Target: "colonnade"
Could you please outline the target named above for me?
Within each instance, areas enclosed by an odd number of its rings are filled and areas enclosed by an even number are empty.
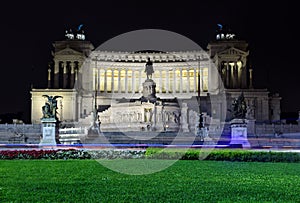
[[[152,78],[156,83],[156,93],[196,93],[198,90],[198,71],[200,71],[200,91],[202,92],[208,90],[208,68],[199,68],[164,68],[160,69],[156,68]],[[110,93],[141,93],[142,89],[142,83],[146,80],[146,75],[142,69],[116,68],[93,68],[93,90],[97,90],[101,92]]]
[[[247,74],[245,64],[244,64],[240,61],[230,61],[226,60],[228,61],[223,61],[220,63],[220,67],[219,69],[221,72],[222,81],[223,81],[225,87],[228,88],[247,88]]]
[[[53,87],[57,89],[58,88],[65,88],[63,89],[73,88],[78,76],[79,67],[81,66],[81,62],[77,61],[61,61],[57,60],[54,64],[54,78]],[[51,84],[51,69],[49,69],[48,72],[48,88],[50,88]]]

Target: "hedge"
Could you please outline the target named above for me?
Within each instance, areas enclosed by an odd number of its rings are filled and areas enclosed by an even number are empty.
[[[225,149],[216,149],[212,150],[200,149],[170,149],[164,148],[166,149],[156,148],[147,148],[145,156],[146,158],[155,159],[169,159],[192,160],[200,160],[198,159],[221,161],[233,161],[256,162],[300,162],[300,153],[292,152],[286,152],[264,151],[245,150]]]

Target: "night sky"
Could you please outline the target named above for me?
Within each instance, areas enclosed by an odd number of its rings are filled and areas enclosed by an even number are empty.
[[[268,88],[270,92],[278,92],[282,97],[282,112],[297,112],[300,108],[299,81],[300,65],[298,50],[300,50],[299,41],[300,35],[297,31],[299,27],[299,12],[295,3],[287,0],[279,2],[267,3],[263,1],[239,1],[233,0],[225,1],[125,1],[53,1],[10,1],[0,7],[1,25],[1,72],[0,77],[1,99],[0,114],[9,113],[22,113],[24,121],[29,122],[30,118],[30,86],[37,88],[46,88],[47,76],[47,65],[51,58],[52,42],[64,39],[65,29],[75,29],[82,23],[87,37],[96,47],[107,40],[120,34],[139,29],[162,29],[172,31],[185,36],[196,42],[205,50],[209,41],[213,40],[218,23],[226,25],[241,39],[245,40],[249,43],[250,53],[250,58],[254,71],[254,87],[259,88]]]

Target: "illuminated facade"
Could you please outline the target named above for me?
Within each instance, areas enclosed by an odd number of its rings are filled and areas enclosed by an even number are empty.
[[[31,117],[32,123],[39,123],[42,116],[41,108],[44,104],[43,94],[62,96],[59,106],[59,118],[65,122],[79,122],[89,124],[91,115],[95,108],[101,112],[120,100],[136,100],[142,97],[142,83],[146,80],[145,66],[148,56],[153,63],[154,71],[152,78],[156,84],[156,96],[161,99],[176,99],[186,101],[197,96],[199,91],[201,98],[201,110],[212,118],[220,118],[229,119],[231,115],[227,111],[230,107],[231,101],[243,91],[248,107],[247,118],[258,121],[280,120],[280,99],[279,95],[271,96],[266,89],[254,89],[252,82],[252,70],[247,63],[247,58],[249,54],[247,42],[234,39],[232,34],[230,39],[223,39],[221,33],[217,34],[217,40],[208,44],[207,51],[199,50],[193,50],[170,52],[149,51],[129,52],[118,52],[94,50],[92,43],[85,40],[84,35],[79,38],[71,37],[66,33],[67,39],[54,42],[53,65],[48,71],[48,89],[32,89],[32,110]],[[217,98],[220,92],[226,94],[226,102],[217,99],[213,105],[210,101],[212,97]]]

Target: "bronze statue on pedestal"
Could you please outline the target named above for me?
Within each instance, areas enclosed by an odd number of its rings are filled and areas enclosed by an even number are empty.
[[[43,116],[43,118],[53,118],[57,119],[57,100],[58,98],[62,98],[62,96],[55,96],[43,95],[44,98],[45,96],[48,100],[42,108]]]
[[[147,75],[147,79],[152,79],[152,75],[154,72],[152,60],[151,62],[149,57],[148,56],[148,60],[145,66],[145,72]]]

